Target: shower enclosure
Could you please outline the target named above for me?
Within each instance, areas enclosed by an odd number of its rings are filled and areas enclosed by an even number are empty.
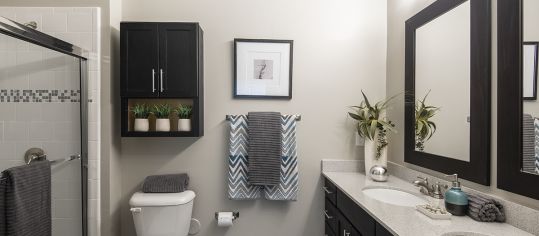
[[[87,60],[80,48],[35,30],[31,26],[0,17],[0,171],[18,165],[25,165],[30,161],[52,161],[52,235],[59,236],[86,236],[88,231],[87,220],[88,165],[87,156],[88,151],[87,88]]]

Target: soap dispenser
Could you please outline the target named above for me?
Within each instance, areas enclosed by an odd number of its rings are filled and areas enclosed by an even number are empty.
[[[458,216],[465,216],[468,208],[468,196],[461,189],[461,185],[458,178],[457,173],[452,175],[448,175],[445,177],[451,177],[452,187],[445,192],[445,206],[447,211],[453,215]]]

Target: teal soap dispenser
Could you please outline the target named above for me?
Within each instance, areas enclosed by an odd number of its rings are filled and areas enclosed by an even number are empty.
[[[461,189],[461,185],[458,178],[457,173],[452,175],[448,175],[445,177],[451,177],[452,187],[445,192],[445,206],[447,211],[453,215],[458,216],[465,216],[468,208],[468,196]]]

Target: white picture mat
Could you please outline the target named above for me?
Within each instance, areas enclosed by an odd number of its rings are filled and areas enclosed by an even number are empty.
[[[236,94],[239,95],[253,95],[258,96],[262,95],[271,96],[289,96],[290,79],[290,44],[286,43],[243,42],[237,42],[236,48],[237,72],[236,83],[237,81]],[[273,60],[273,80],[258,80],[254,79],[254,60]]]
[[[534,89],[536,77],[536,55],[537,45],[523,45],[523,97],[530,97],[530,98],[534,96]]]

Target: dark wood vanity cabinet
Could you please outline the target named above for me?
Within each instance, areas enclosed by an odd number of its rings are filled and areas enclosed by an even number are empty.
[[[325,179],[323,188],[325,192],[325,209],[324,213],[325,217],[325,235],[330,236],[336,235],[337,236],[343,235],[344,236],[392,236],[392,234],[352,200],[341,191],[332,183],[329,180]]]
[[[121,22],[121,97],[143,97],[186,98],[197,97],[201,88],[203,68],[202,53],[202,31],[198,23],[183,23],[127,22]]]

